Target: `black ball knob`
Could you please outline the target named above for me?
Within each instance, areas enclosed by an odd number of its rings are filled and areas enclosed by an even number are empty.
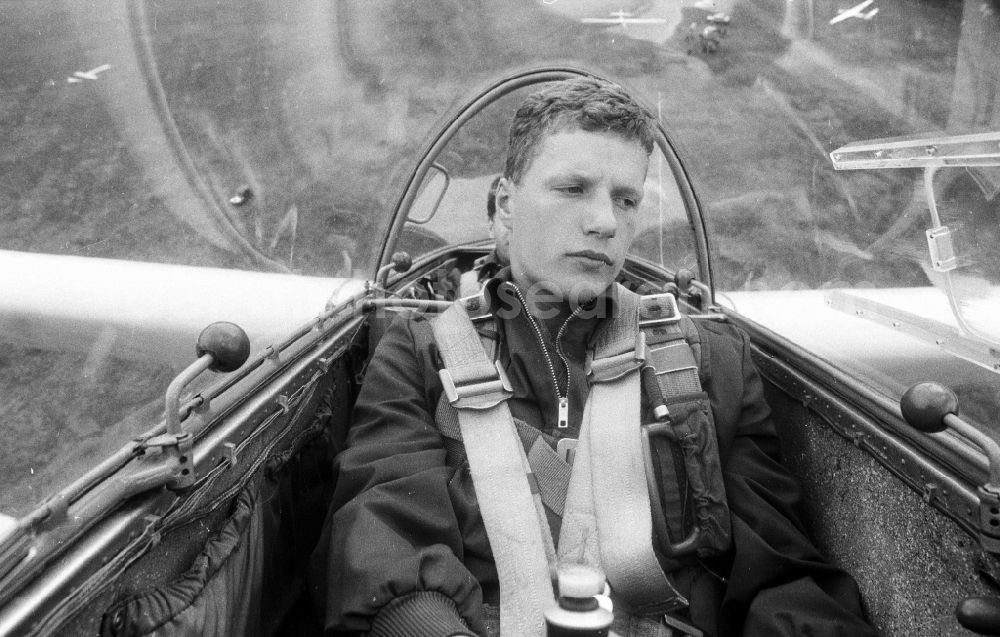
[[[947,428],[943,418],[948,414],[958,414],[958,398],[952,390],[938,383],[930,382],[923,382],[910,387],[901,398],[900,405],[903,417],[912,427],[927,433],[939,432]]]
[[[391,258],[393,268],[396,272],[405,273],[412,267],[412,257],[405,251],[394,252]]]
[[[960,625],[969,630],[981,635],[1000,635],[1000,599],[989,597],[969,597],[958,603],[956,610],[956,617]]]
[[[226,322],[217,322],[209,325],[200,334],[196,347],[196,354],[199,358],[206,354],[210,354],[213,358],[213,362],[209,369],[219,372],[231,372],[242,366],[248,358],[250,353],[250,344],[249,337],[243,329],[234,323]]]

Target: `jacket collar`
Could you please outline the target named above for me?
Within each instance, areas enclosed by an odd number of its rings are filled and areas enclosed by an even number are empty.
[[[484,284],[483,291],[489,304],[489,314],[503,318],[508,318],[524,312],[518,297],[502,286],[512,286],[510,267],[508,266],[499,270],[498,274]],[[590,314],[592,320],[582,320],[574,326],[573,333],[578,329],[586,330],[586,342],[592,346],[599,329],[607,324],[606,318],[612,316],[620,304],[619,297],[623,288],[614,283],[595,299]],[[692,346],[699,364],[699,376],[703,385],[709,381],[711,376],[709,361],[711,356],[709,343],[703,338],[695,323],[685,317],[680,325],[685,334],[685,338]],[[598,307],[603,307],[603,311],[597,311]]]
[[[605,323],[606,319],[614,315],[618,303],[617,299],[619,292],[618,286],[613,283],[593,300],[580,306],[565,307],[560,310],[562,319],[554,322],[560,324],[577,310],[578,315],[567,327],[576,332],[583,329],[587,334],[587,342],[591,341],[599,326]],[[492,314],[502,319],[509,319],[527,312],[515,290],[516,284],[512,281],[510,266],[500,270],[495,277],[485,283],[483,289]],[[522,296],[527,293],[523,288],[517,287]],[[538,324],[544,324],[545,320],[538,320]],[[549,336],[554,339],[555,332]]]

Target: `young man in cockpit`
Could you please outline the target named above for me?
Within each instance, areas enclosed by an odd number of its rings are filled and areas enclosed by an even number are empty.
[[[851,577],[824,562],[798,520],[799,487],[780,463],[779,445],[745,336],[725,323],[678,319],[666,297],[641,298],[615,284],[634,234],[657,122],[617,85],[583,78],[553,83],[526,99],[512,122],[505,171],[496,194],[497,217],[510,231],[510,265],[485,285],[482,296],[434,318],[412,316],[397,320],[380,342],[356,405],[347,448],[338,458],[339,475],[330,517],[313,567],[322,574],[313,587],[324,604],[326,633],[414,636],[495,635],[522,637],[543,634],[542,612],[553,601],[552,577],[559,568],[580,563],[606,574],[615,608],[614,630],[621,635],[874,636],[864,617],[857,589]],[[643,455],[640,433],[647,435],[657,453]]]

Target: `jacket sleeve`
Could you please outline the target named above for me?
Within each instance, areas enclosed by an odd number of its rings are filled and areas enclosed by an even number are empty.
[[[750,357],[749,340],[739,331],[735,337],[713,345],[718,351],[712,353],[713,365],[728,363],[728,369],[713,367],[713,383],[724,388],[743,387],[738,403],[731,406],[735,428],[720,433],[725,443],[720,444],[727,495],[732,514],[733,548],[731,568],[719,618],[719,635],[741,635],[745,637],[821,637],[878,635],[865,620],[857,585],[849,575],[826,562],[810,539],[800,518],[801,490],[795,479],[782,463],[779,441],[763,392],[763,385]]]
[[[354,409],[347,447],[338,457],[336,489],[314,568],[326,571],[313,579],[313,593],[324,602],[326,634],[360,634],[440,637],[473,633],[466,625],[478,623],[481,610],[481,594],[478,583],[462,563],[463,540],[447,486],[455,470],[446,466],[444,448],[429,406],[433,391],[427,388],[436,374],[427,349],[415,347],[414,330],[430,328],[422,318],[397,318],[379,343]]]

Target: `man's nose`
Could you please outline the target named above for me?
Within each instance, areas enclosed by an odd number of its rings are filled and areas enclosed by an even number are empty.
[[[613,200],[609,193],[594,196],[588,204],[584,230],[586,234],[596,234],[602,237],[611,238],[615,236],[617,229],[617,218],[615,214]]]

